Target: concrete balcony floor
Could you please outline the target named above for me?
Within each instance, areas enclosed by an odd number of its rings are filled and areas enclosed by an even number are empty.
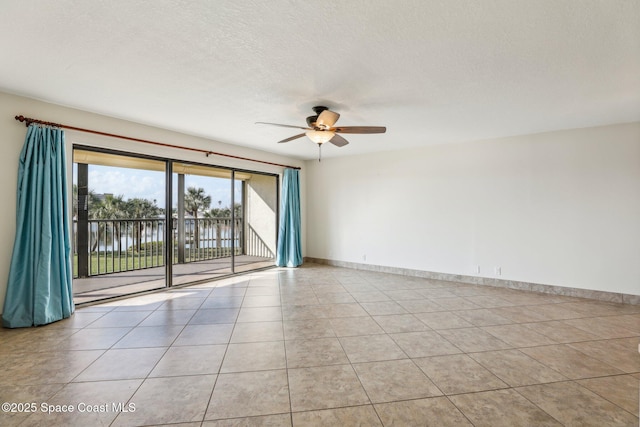
[[[163,288],[166,286],[164,266],[94,276],[87,278],[73,278],[74,302],[79,304],[130,294]],[[182,285],[193,282],[213,279],[232,274],[231,263],[231,257],[224,257],[210,260],[206,260],[173,265],[173,285]],[[236,255],[234,272],[238,273],[273,266],[275,260],[271,258],[243,255]]]

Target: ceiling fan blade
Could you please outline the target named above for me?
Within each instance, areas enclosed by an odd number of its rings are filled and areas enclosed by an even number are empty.
[[[358,134],[365,134],[386,133],[386,127],[380,126],[347,126],[345,127],[341,127],[331,128],[332,131],[341,133]]]
[[[313,130],[312,128],[299,126],[291,125],[280,124],[276,123],[262,122],[255,122],[255,124],[263,124],[277,126],[282,127],[299,129],[308,130]]]
[[[329,110],[325,110],[321,112],[316,121],[316,126],[324,128],[330,128],[336,123],[340,116],[339,114]]]
[[[348,144],[349,142],[338,134],[335,134],[329,142],[339,147],[342,147]]]
[[[300,134],[296,135],[293,136],[280,141],[277,142],[279,143],[285,143],[302,137],[305,136],[305,133]]]

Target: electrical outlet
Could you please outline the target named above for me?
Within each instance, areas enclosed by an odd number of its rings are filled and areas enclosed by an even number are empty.
[[[501,268],[500,266],[496,266],[495,269],[495,275],[497,276],[501,276]]]
[[[365,261],[366,263],[367,257],[366,253],[365,255],[364,253],[362,257],[363,261]]]
[[[481,272],[481,267],[482,266],[478,265],[476,267],[476,274],[480,274]]]

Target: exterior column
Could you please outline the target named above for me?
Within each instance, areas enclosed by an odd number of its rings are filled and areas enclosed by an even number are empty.
[[[78,180],[77,209],[77,230],[76,234],[77,240],[78,277],[83,278],[89,277],[89,237],[88,214],[89,209],[88,205],[89,201],[88,180],[88,164],[77,163]]]
[[[177,187],[178,192],[177,207],[178,223],[177,227],[178,231],[178,263],[181,264],[185,263],[185,212],[184,208],[185,182],[185,178],[184,174],[178,174],[178,178]]]

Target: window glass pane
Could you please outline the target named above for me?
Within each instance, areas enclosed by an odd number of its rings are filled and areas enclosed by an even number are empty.
[[[73,180],[73,247],[74,301],[80,303],[165,287],[165,256],[164,245],[166,225],[165,212],[165,161],[74,149]]]

